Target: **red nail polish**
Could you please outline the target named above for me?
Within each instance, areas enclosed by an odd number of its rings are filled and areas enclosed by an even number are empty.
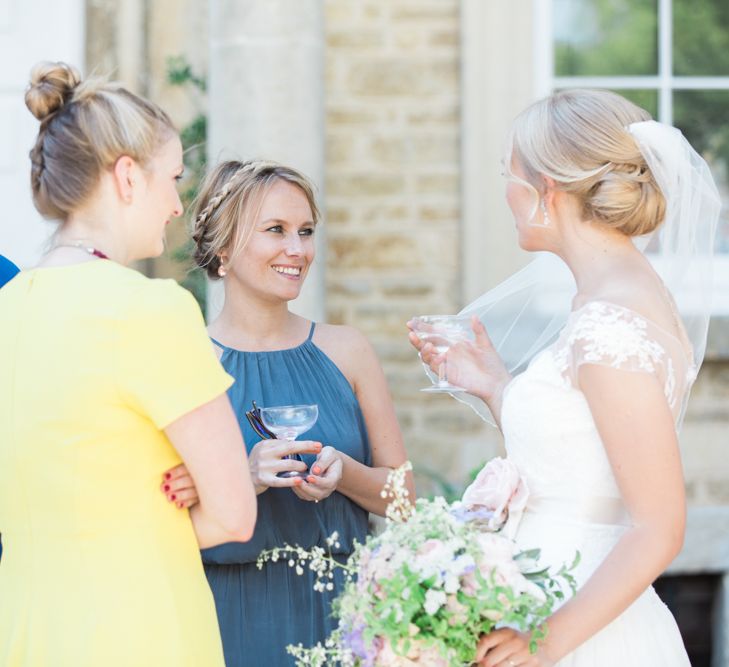
[[[170,485],[166,484],[165,483],[164,487],[163,487],[165,492],[168,492],[170,489]]]
[[[176,495],[174,494],[173,493],[170,497],[170,498],[172,501],[176,500]]]
[[[317,466],[316,466],[312,468],[313,473],[315,474],[319,474],[321,471],[321,469]]]
[[[164,478],[167,480],[171,479],[171,473],[167,472],[166,474],[165,472]]]

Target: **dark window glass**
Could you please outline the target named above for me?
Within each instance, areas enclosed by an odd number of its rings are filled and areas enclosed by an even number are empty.
[[[713,575],[692,575],[672,576],[664,575],[654,583],[655,590],[668,607],[675,618],[682,636],[692,667],[711,667],[712,661],[713,627],[714,609],[718,601],[720,577]]]

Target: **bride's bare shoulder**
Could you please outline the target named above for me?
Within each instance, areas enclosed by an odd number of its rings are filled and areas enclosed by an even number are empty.
[[[668,332],[678,335],[678,326],[675,307],[672,296],[655,275],[637,272],[630,276],[624,276],[603,287],[591,300],[614,304],[636,314],[652,322]]]

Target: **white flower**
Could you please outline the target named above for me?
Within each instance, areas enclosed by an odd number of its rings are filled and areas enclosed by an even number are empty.
[[[431,589],[426,592],[424,608],[427,613],[434,616],[442,606],[446,603],[447,597],[445,592]]]
[[[458,591],[460,584],[459,580],[457,576],[451,573],[447,573],[445,577],[444,585],[444,589],[446,593],[454,593]]]
[[[478,562],[480,566],[488,565],[495,566],[501,566],[507,563],[513,563],[513,559],[515,554],[515,546],[511,541],[499,535],[491,533],[480,533],[475,537],[480,550]]]

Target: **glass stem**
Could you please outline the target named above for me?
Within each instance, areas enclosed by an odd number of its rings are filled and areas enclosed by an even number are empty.
[[[448,383],[446,375],[446,362],[445,360],[439,365],[438,370],[438,386],[446,386]]]

